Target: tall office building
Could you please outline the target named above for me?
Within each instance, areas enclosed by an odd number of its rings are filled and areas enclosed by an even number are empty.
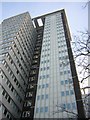
[[[0,113],[0,117],[5,118],[9,118],[10,120],[14,118],[20,118],[24,100],[26,89],[28,82],[30,68],[33,54],[35,45],[36,37],[36,31],[33,26],[32,21],[28,12],[26,12],[26,13],[15,16],[8,19],[5,19],[2,23],[2,33],[0,36],[1,37],[0,44],[0,104],[0,109],[2,110]]]
[[[77,118],[77,117],[81,118],[85,117],[80,89],[77,75],[73,57],[70,42],[71,38],[66,17],[64,9],[58,11],[47,14],[31,19],[28,12],[8,19],[4,20],[2,24],[2,45],[0,49],[1,55],[0,62],[1,60],[0,72],[2,80],[1,83],[1,87],[0,87],[3,100],[1,100],[2,104],[1,106],[2,110],[3,116],[10,118],[8,119],[19,118],[21,119],[32,118]],[[42,25],[39,22],[41,19]]]

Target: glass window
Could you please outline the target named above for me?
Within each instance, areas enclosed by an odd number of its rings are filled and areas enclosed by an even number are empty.
[[[30,117],[30,111],[26,111],[26,113],[25,117]]]
[[[5,90],[3,90],[2,93],[3,97],[5,94]]]
[[[62,108],[63,110],[66,109],[66,104],[62,104]]]
[[[72,109],[76,109],[76,104],[74,103],[76,102],[72,103]]]
[[[42,94],[41,99],[44,99],[44,95],[43,96]]]
[[[69,95],[69,91],[66,91],[66,95]]]
[[[62,64],[60,64],[60,67],[62,67]]]
[[[49,60],[46,61],[49,62]]]
[[[42,88],[45,88],[45,84],[44,85],[43,83]]]
[[[43,80],[45,77],[45,75],[43,75]]]
[[[46,63],[46,61],[43,62]]]
[[[64,96],[65,94],[63,90],[61,93],[61,96]]]
[[[40,98],[40,96],[37,96],[37,100],[41,99]]]
[[[40,112],[43,112],[43,107],[41,107],[40,110]]]
[[[8,97],[8,101],[10,104],[11,99],[12,98]]]
[[[7,114],[7,110],[5,108],[4,113],[5,116]]]
[[[68,70],[68,73],[70,73],[70,70]]]
[[[42,76],[40,76],[40,79],[42,79]]]
[[[65,84],[68,84],[68,80],[65,80]]]
[[[46,89],[48,86],[48,84],[46,84]]]
[[[64,72],[60,72],[60,75],[64,74],[62,73]]]
[[[42,67],[41,70],[42,72]]]
[[[73,95],[74,93],[74,91],[72,90],[70,90],[70,94]]]
[[[65,84],[64,83],[64,81],[61,81],[61,85]]]
[[[49,78],[49,75],[47,75],[46,78]]]
[[[39,108],[36,108],[36,113],[40,112],[39,111]]]
[[[38,87],[40,90],[41,86],[41,85],[39,85]]]
[[[61,57],[59,57],[59,60],[61,60]]]
[[[47,67],[47,71],[49,68],[50,67]]]
[[[67,109],[70,109],[71,107],[70,103],[67,103]]]
[[[43,61],[40,62],[43,63]]]
[[[70,84],[74,82],[70,79],[69,82]]]
[[[66,74],[66,71],[64,71],[64,74]]]
[[[45,107],[45,112],[48,112],[48,107]]]
[[[46,99],[48,99],[48,94],[46,94]]]

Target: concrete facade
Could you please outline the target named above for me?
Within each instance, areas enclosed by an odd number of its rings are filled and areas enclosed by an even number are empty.
[[[38,80],[38,84],[36,98],[34,116],[34,118],[70,118],[77,117],[77,111],[76,100],[73,85],[73,79],[72,77],[70,65],[67,47],[65,34],[63,22],[61,12],[60,10],[59,12],[53,13],[49,15],[46,15],[45,18],[44,31],[42,47],[39,72]],[[68,113],[71,112],[73,113]],[[66,112],[67,111],[69,112]]]
[[[2,97],[0,97],[0,100],[2,104],[0,107],[2,107],[2,118],[7,118],[11,120],[11,119],[16,118],[20,118],[23,105],[26,89],[28,83],[30,67],[32,59],[34,49],[36,38],[36,32],[33,26],[32,21],[28,12],[22,14],[9,18],[10,19],[5,19],[2,23],[2,38],[0,42],[0,84],[0,93]]]

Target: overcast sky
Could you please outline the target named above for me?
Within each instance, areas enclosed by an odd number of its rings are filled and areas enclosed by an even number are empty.
[[[71,35],[79,33],[76,31],[82,31],[87,30],[88,18],[88,11],[86,6],[86,8],[82,8],[85,6],[85,2],[3,2],[2,5],[2,20],[10,17],[24,12],[29,11],[30,14],[32,18],[36,16],[37,16],[49,13],[50,12],[51,12],[62,9],[63,7],[66,10],[68,21],[71,33],[73,34]]]

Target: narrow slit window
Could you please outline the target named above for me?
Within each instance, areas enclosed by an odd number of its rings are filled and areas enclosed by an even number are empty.
[[[37,21],[39,26],[43,26],[43,24],[41,19],[38,19]]]
[[[36,28],[34,21],[32,21],[34,28]]]

